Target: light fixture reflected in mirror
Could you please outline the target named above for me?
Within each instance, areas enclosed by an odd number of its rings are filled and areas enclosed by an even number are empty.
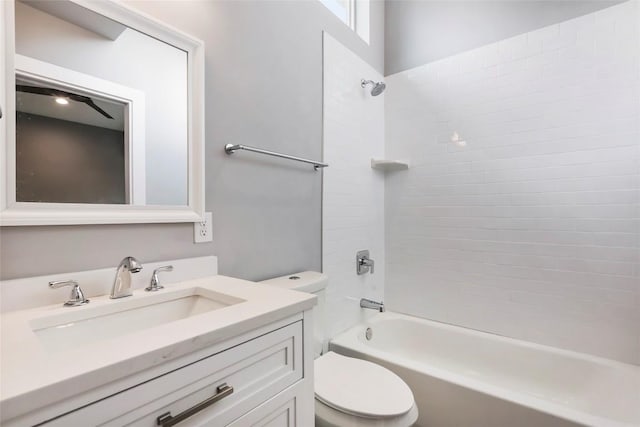
[[[69,102],[66,98],[60,97],[59,97],[55,99],[55,101],[56,103],[62,105],[68,105],[69,103]]]

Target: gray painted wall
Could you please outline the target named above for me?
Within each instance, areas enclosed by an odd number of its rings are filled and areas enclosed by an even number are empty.
[[[511,0],[489,1],[481,0],[459,1],[446,0],[442,1],[422,0],[387,0],[385,4],[385,75],[389,75],[507,38],[592,12],[621,2],[621,0],[592,0],[588,1],[556,0],[541,1],[537,0]]]
[[[321,174],[306,166],[240,152],[230,157],[223,153],[224,144],[230,142],[247,144],[318,159],[322,152],[322,31],[326,30],[381,72],[383,68],[384,8],[383,2],[375,1],[371,9],[371,46],[365,43],[316,0],[290,1],[128,1],[131,5],[205,41],[206,47],[206,207],[213,212],[213,243],[194,245],[192,224],[28,227],[3,227],[0,231],[0,278],[8,278],[113,266],[125,255],[134,255],[144,262],[166,259],[214,254],[219,257],[220,273],[248,279],[260,279],[297,270],[321,268]]]
[[[16,124],[16,201],[28,202],[75,203],[97,203],[122,204],[126,203],[125,190],[125,169],[124,132],[43,116],[18,112]]]

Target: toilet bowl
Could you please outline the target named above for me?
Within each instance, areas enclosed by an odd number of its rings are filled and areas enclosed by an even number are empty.
[[[316,427],[408,427],[414,424],[419,416],[411,390],[403,380],[388,369],[369,361],[348,357],[326,350],[327,346],[324,331],[324,295],[328,280],[327,276],[317,272],[307,271],[263,281],[262,283],[315,294],[318,298],[318,304],[314,309],[314,352],[315,358],[314,367],[315,415]]]

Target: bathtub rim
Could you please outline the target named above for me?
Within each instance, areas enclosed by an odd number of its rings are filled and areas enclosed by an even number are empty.
[[[522,340],[482,331],[394,312],[387,311],[383,313],[376,313],[362,322],[340,333],[330,340],[328,349],[341,353],[342,348],[352,353],[369,356],[387,363],[401,366],[420,373],[469,389],[528,408],[544,412],[565,420],[595,427],[639,427],[634,421],[613,419],[587,412],[521,392],[512,390],[445,369],[412,360],[401,355],[390,357],[388,352],[368,346],[359,336],[368,325],[375,328],[375,324],[388,319],[398,319],[427,324],[431,327],[462,333],[545,352],[572,358],[576,358],[605,367],[623,370],[640,377],[640,366],[601,357]]]

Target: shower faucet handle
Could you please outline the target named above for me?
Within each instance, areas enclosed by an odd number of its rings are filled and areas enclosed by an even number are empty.
[[[358,275],[362,275],[368,273],[374,274],[374,267],[375,263],[373,259],[370,259],[369,255],[370,255],[368,250],[357,251],[356,258],[356,266]]]

